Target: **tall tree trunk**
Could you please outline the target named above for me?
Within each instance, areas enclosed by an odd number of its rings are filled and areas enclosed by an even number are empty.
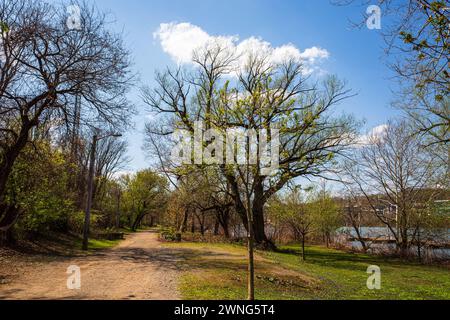
[[[230,235],[229,229],[228,222],[227,223],[222,225],[223,231],[224,231],[224,235],[226,239],[230,239],[231,236]]]
[[[205,234],[205,217],[204,213],[201,213],[199,216],[197,213],[197,219],[199,223],[200,227],[200,232],[203,237]]]
[[[255,182],[254,197],[252,205],[253,217],[253,232],[256,245],[260,248],[264,250],[276,250],[275,244],[267,238],[265,231],[264,206],[265,204],[263,180],[262,177],[255,177]]]
[[[358,238],[358,240],[362,246],[364,254],[365,253],[367,252],[367,247],[366,243],[361,234],[360,229],[359,227],[354,227],[355,230]]]
[[[365,241],[361,233],[361,220],[360,218],[358,219],[354,217],[353,212],[350,212],[346,215],[349,217],[351,225],[352,225],[353,229],[354,229],[358,240],[362,246],[364,252],[367,252],[367,246]],[[349,203],[349,211],[351,206]],[[360,217],[360,215],[357,216]]]
[[[327,248],[331,247],[330,246],[328,232],[325,232],[324,235],[324,240]]]
[[[219,220],[219,222],[223,230],[224,234],[224,236],[228,239],[230,238],[229,225],[230,215],[229,210],[231,209],[227,208],[226,208],[223,214],[221,214],[221,216]]]
[[[240,196],[239,187],[235,177],[233,175],[227,174],[226,170],[223,166],[222,171],[225,176],[227,180],[227,188],[229,187],[232,197],[233,202],[236,212],[239,216],[240,217],[245,228],[248,232],[248,218],[246,209],[242,201]]]
[[[408,251],[409,247],[407,241],[406,241],[403,239],[402,239],[399,245],[400,255],[402,257],[407,257],[408,255]]]
[[[401,257],[407,257],[408,255],[409,244],[408,241],[408,232],[407,228],[403,222],[403,218],[401,218],[401,224],[399,232],[400,238],[400,245],[399,243],[400,253]]]
[[[248,251],[248,300],[252,301],[255,300],[255,294],[254,279],[255,275],[254,262],[254,242],[253,223],[249,223],[248,232],[247,231],[248,237],[247,241]],[[249,222],[252,222],[252,214],[251,210],[250,199],[247,199],[247,217]],[[249,196],[246,197],[249,198]]]
[[[145,214],[140,214],[142,215],[138,215],[133,224],[132,229],[133,232],[136,232],[140,225],[143,218],[144,218]]]
[[[421,242],[420,227],[419,228],[417,238],[417,246],[418,258],[419,262],[422,262]]]
[[[141,223],[144,217],[149,213],[147,210],[147,203],[144,202],[142,210],[137,216],[132,226],[132,231],[134,232],[137,230]]]
[[[264,250],[276,250],[276,247],[274,243],[268,239],[265,233],[264,207],[264,204],[260,198],[255,197],[253,204],[253,231],[254,239],[256,246]]]
[[[192,222],[191,227],[191,233],[195,233],[195,215],[193,212],[192,217],[192,219],[191,224]]]
[[[182,233],[186,232],[187,228],[188,219],[189,215],[189,210],[187,209],[185,209],[184,212],[183,220],[180,226],[180,233]]]
[[[219,235],[219,231],[220,225],[219,219],[220,218],[216,217],[214,227],[214,235],[217,236]]]
[[[260,178],[254,178],[258,179],[255,183],[254,198],[251,206],[253,222],[252,230],[253,232],[255,244],[262,249],[267,250],[276,250],[275,244],[268,239],[265,233],[264,208],[265,203],[264,199],[263,180]],[[238,213],[242,220],[243,224],[247,231],[249,231],[248,220],[248,213],[241,199],[238,184],[234,176],[227,174],[225,168],[223,171],[229,184],[236,212]]]
[[[31,129],[31,125],[29,128],[22,128],[18,138],[14,145],[7,149],[4,153],[2,159],[0,163],[0,201],[3,202],[5,195],[6,187],[8,180],[13,168],[15,162],[20,153],[25,147],[28,141],[29,131]]]

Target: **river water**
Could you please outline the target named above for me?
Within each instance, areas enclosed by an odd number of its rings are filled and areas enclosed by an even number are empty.
[[[392,234],[388,228],[378,227],[360,227],[360,233],[363,238],[394,240]],[[357,250],[362,250],[362,244],[358,241],[349,241],[348,238],[356,238],[357,236],[356,231],[352,228],[344,227],[346,228],[340,228],[337,232],[337,241]],[[450,248],[421,248],[423,255],[431,258],[446,259],[450,259]],[[396,247],[395,243],[384,242],[382,243],[374,243],[366,242],[370,245],[371,251],[376,252],[385,251],[383,252],[395,251]],[[440,243],[450,243],[450,229],[439,232],[435,234],[433,239]],[[410,250],[412,254],[417,254],[417,246],[412,246]]]

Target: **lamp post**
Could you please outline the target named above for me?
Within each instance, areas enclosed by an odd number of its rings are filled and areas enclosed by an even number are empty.
[[[121,134],[109,134],[99,138],[97,132],[93,137],[90,153],[90,160],[88,182],[88,190],[86,206],[85,213],[85,218],[83,230],[83,237],[82,250],[88,250],[88,245],[90,229],[91,210],[93,194],[93,185],[95,165],[95,160],[97,144],[100,140],[110,137],[121,137]]]

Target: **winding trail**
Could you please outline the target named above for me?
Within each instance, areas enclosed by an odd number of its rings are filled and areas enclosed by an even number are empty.
[[[80,299],[135,300],[175,300],[179,299],[177,284],[181,271],[177,263],[181,260],[180,254],[162,246],[158,239],[157,233],[149,231],[127,235],[126,239],[116,247],[93,254],[74,257],[53,257],[48,261],[37,260],[20,267],[14,277],[5,284],[0,284],[0,299]],[[67,285],[67,267],[75,265],[81,268],[81,290],[68,290]]]

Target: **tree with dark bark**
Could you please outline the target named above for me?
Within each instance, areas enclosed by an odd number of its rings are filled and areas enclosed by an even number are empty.
[[[169,136],[177,130],[185,130],[194,135],[197,121],[203,121],[205,125],[201,132],[202,136],[210,128],[220,131],[224,137],[227,130],[232,129],[260,132],[265,129],[269,138],[267,144],[271,143],[270,137],[275,133],[275,126],[279,127],[280,146],[279,155],[279,167],[271,174],[264,173],[265,163],[261,157],[257,157],[255,164],[249,167],[224,164],[207,164],[182,166],[182,170],[187,171],[194,167],[214,166],[219,170],[228,183],[234,208],[246,229],[250,229],[247,214],[248,209],[251,209],[252,227],[256,243],[260,248],[275,249],[274,245],[265,234],[264,207],[268,200],[290,181],[298,177],[319,176],[329,167],[334,157],[350,145],[352,134],[355,130],[354,121],[349,117],[343,116],[337,119],[329,114],[335,105],[352,95],[336,77],[327,78],[321,89],[318,85],[309,85],[301,63],[290,60],[280,64],[270,63],[266,57],[251,54],[244,69],[233,70],[235,55],[219,45],[215,45],[194,55],[194,67],[192,72],[179,69],[157,74],[155,88],[144,88],[143,93],[144,102],[149,105],[150,111],[159,115],[158,120],[147,125],[147,135],[149,141],[166,138],[165,142],[151,147],[160,160],[164,158],[164,154],[171,154],[171,148],[177,143]],[[164,166],[170,173],[178,170],[181,166],[166,158]],[[263,149],[263,139],[255,139],[259,150]],[[213,138],[208,140],[204,147],[211,147]],[[247,208],[246,197],[248,193],[251,207]],[[221,151],[216,149],[215,154],[221,157]],[[249,152],[244,152],[249,158]]]
[[[66,6],[36,1],[13,0],[0,2],[0,20],[3,26],[1,31],[4,57],[0,66],[0,226],[7,229],[15,219],[19,208],[5,199],[5,189],[16,160],[32,138],[32,132],[45,124],[55,129],[74,121],[77,117],[74,106],[75,99],[82,99],[83,109],[80,115],[80,121],[85,125],[117,128],[126,124],[132,109],[124,96],[133,78],[129,68],[128,52],[122,44],[121,35],[108,30],[108,22],[107,17],[84,3],[71,2],[80,7],[80,27],[75,29],[69,28]]]
[[[122,196],[122,204],[130,218],[130,227],[133,231],[137,230],[146,216],[151,215],[158,218],[164,211],[166,207],[168,198],[168,185],[166,179],[151,170],[144,170],[125,178],[125,189]]]
[[[235,210],[247,231],[248,245],[248,300],[254,300],[254,261],[253,256],[254,244],[263,249],[275,249],[275,244],[266,236],[264,207],[268,200],[293,179],[302,176],[320,176],[335,157],[349,145],[354,129],[352,119],[348,117],[334,118],[329,115],[332,107],[350,96],[350,91],[335,77],[330,77],[324,82],[322,91],[316,85],[308,86],[301,62],[286,58],[284,63],[274,63],[262,53],[252,53],[248,55],[245,66],[236,68],[236,62],[240,57],[217,42],[195,52],[193,56],[194,69],[190,72],[179,69],[157,74],[155,89],[145,88],[142,93],[145,103],[149,105],[150,111],[159,115],[158,120],[147,125],[148,138],[159,160],[163,159],[161,144],[155,144],[156,137],[169,137],[172,133],[183,132],[194,137],[194,154],[184,154],[184,160],[194,160],[182,164],[170,160],[163,164],[167,171],[178,172],[179,176],[195,168],[212,166],[219,170],[228,184]],[[165,147],[174,150],[179,142],[174,138],[165,142]],[[226,152],[220,143],[226,140]],[[230,139],[229,132],[237,134]],[[272,148],[268,157],[268,145]],[[203,159],[208,153],[208,160]]]

